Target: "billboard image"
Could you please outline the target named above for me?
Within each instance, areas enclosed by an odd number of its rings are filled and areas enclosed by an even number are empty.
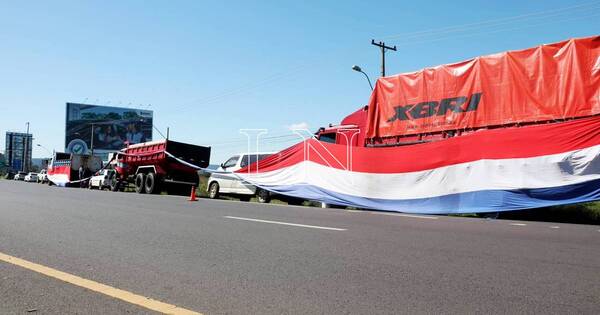
[[[118,151],[128,144],[132,144],[150,141],[152,140],[153,118],[153,111],[147,110],[72,103],[66,103],[66,112],[65,153],[88,154],[92,151],[92,139],[94,153],[104,153]]]

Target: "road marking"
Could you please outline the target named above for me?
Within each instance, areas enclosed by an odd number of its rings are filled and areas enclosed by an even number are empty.
[[[317,226],[300,224],[283,222],[277,221],[273,221],[257,219],[240,217],[230,216],[225,216],[225,218],[241,220],[257,222],[275,224],[291,226],[310,228],[327,230],[338,231],[345,231],[348,229],[335,228],[331,227]]]
[[[550,228],[554,229],[558,229],[561,227],[557,226],[550,226]]]
[[[372,213],[385,215],[392,216],[406,217],[410,218],[429,219],[438,219],[438,217],[432,216],[419,215],[415,215],[396,213],[377,212],[372,212]]]
[[[158,312],[166,314],[183,315],[201,315],[200,313],[182,308],[123,290],[116,288],[61,271],[12,256],[4,254],[0,252],[0,260],[10,264],[18,266],[71,284],[127,302],[133,304]]]
[[[515,226],[525,226],[528,224],[520,223],[510,223],[510,225]]]

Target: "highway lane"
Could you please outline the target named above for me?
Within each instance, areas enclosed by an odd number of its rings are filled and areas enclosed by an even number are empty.
[[[183,197],[153,196],[60,188],[12,181],[0,181],[0,252],[168,303],[207,314],[270,313],[351,313],[355,314],[376,313],[582,313],[596,314],[600,312],[600,228],[595,226],[428,216],[409,216],[391,213],[365,212],[207,200],[191,203]],[[0,301],[7,313],[28,307],[23,301],[48,307],[44,313],[74,313],[79,305],[87,305],[100,315],[121,309],[135,313],[146,310],[0,261],[0,292],[7,292]]]

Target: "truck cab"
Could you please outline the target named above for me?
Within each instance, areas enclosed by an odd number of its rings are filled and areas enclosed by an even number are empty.
[[[343,145],[360,146],[364,146],[365,142],[365,137],[364,132],[366,127],[367,121],[368,106],[364,106],[353,113],[344,118],[339,125],[334,125],[330,124],[329,127],[321,127],[315,135],[318,140],[325,142]]]

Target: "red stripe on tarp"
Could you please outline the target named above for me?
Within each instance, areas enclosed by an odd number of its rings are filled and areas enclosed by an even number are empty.
[[[336,168],[369,173],[398,173],[420,171],[485,159],[500,159],[525,158],[562,153],[586,148],[600,144],[600,116],[571,121],[531,126],[479,131],[472,134],[429,143],[401,147],[379,148],[352,147],[352,165],[348,168],[347,157],[347,150],[345,146],[327,143],[311,139],[293,146],[259,162],[258,167],[259,172],[268,172],[297,164],[307,159],[313,162]],[[252,165],[247,168],[238,171],[238,173],[256,171],[258,165]],[[305,153],[305,146],[309,148]]]

